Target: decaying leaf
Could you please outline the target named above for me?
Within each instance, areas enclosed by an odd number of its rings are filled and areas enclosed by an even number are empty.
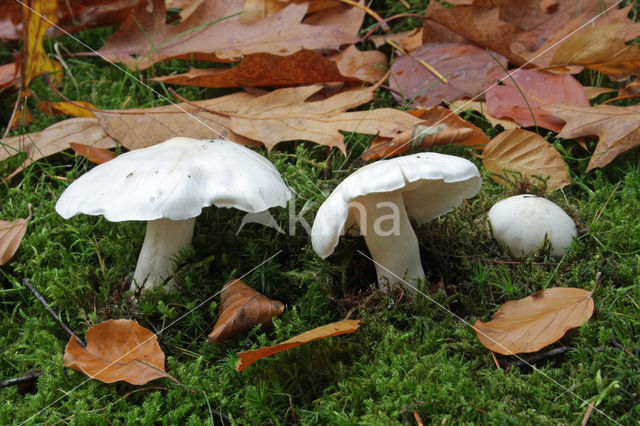
[[[340,46],[357,42],[355,35],[345,34],[334,26],[320,26],[304,24],[301,22],[307,12],[307,4],[291,4],[280,11],[256,22],[243,25],[238,16],[242,9],[242,1],[237,0],[221,2],[201,2],[188,19],[175,25],[166,24],[165,19],[166,12],[164,0],[154,0],[149,4],[141,1],[116,33],[111,36],[99,52],[107,60],[121,62],[132,68],[144,69],[159,61],[171,58],[180,58],[187,57],[199,60],[226,61],[237,60],[248,54],[257,53],[270,53],[278,55],[288,55],[303,49],[324,49],[337,50]]]
[[[460,100],[450,103],[449,109],[458,114],[470,109],[483,115],[494,128],[498,125],[502,126],[506,130],[520,128],[521,126],[509,118],[497,118],[490,115],[486,106],[486,103],[482,101]]]
[[[340,131],[379,135],[385,137],[393,137],[418,124],[420,120],[407,113],[394,109],[386,108],[364,111],[344,112],[372,100],[374,88],[370,87],[342,92],[323,100],[308,102],[308,98],[322,89],[321,85],[313,85],[291,88],[279,89],[248,101],[244,107],[231,117],[231,127],[234,132],[251,139],[260,140],[270,151],[278,142],[294,140],[306,140],[333,147],[337,147],[345,154],[344,138]]]
[[[499,55],[494,55],[503,67],[485,50],[469,44],[439,43],[428,43],[412,51],[410,56],[403,56],[396,60],[391,69],[390,87],[394,90],[394,97],[400,102],[408,102],[413,107],[429,107],[437,105],[443,102],[450,102],[467,97],[474,97],[493,83],[506,75],[503,69],[507,61]],[[447,79],[446,85],[418,61],[422,59]]]
[[[240,19],[244,23],[252,23],[258,21],[283,9],[293,1],[291,0],[245,0]],[[309,9],[308,13],[312,13],[341,6],[344,4],[337,0],[317,0],[309,2]],[[296,3],[302,3],[304,0],[295,0]]]
[[[0,89],[2,89],[9,86],[18,84],[19,79],[18,78],[18,66],[14,63],[0,65]]]
[[[112,383],[118,381],[125,381],[134,385],[142,385],[152,380],[171,376],[165,372],[164,362],[165,356],[157,342],[156,334],[140,326],[136,321],[120,319],[121,320],[109,320],[93,326],[88,329],[86,333],[87,347],[83,348],[72,335],[65,349],[64,360],[64,366],[83,372],[91,378],[107,383]]]
[[[578,327],[592,316],[594,305],[590,291],[574,288],[548,288],[516,301],[509,301],[502,305],[489,322],[485,323],[478,320],[474,323],[473,327],[481,343],[490,350],[505,355],[535,352],[546,346],[555,342],[561,338],[571,329]]]
[[[265,325],[270,324],[272,318],[281,314],[284,310],[284,306],[281,302],[268,299],[268,298],[255,290],[242,281],[238,280],[232,280],[225,284],[221,293],[221,302],[219,310],[219,317],[215,325],[214,329],[209,335],[209,343],[221,343],[230,337],[250,329],[259,324]]]
[[[445,108],[437,106],[424,110],[407,111],[423,121],[418,126],[444,126],[442,130],[434,136],[424,136],[417,140],[415,129],[409,129],[393,138],[387,138],[377,137],[366,151],[361,155],[365,161],[371,161],[380,158],[389,158],[414,149],[418,146],[423,149],[427,149],[433,146],[451,144],[457,144],[481,149],[490,139],[478,128],[469,122],[462,119],[452,112]]]
[[[354,332],[358,329],[362,322],[361,320],[343,320],[321,326],[301,334],[276,345],[255,350],[238,353],[239,359],[236,364],[236,370],[241,371],[262,358],[282,352],[296,347],[312,341]]]
[[[387,63],[386,56],[380,52],[376,51],[360,52],[352,45],[337,56],[328,58],[314,51],[303,49],[291,55],[284,56],[267,53],[258,53],[247,55],[239,65],[230,69],[220,68],[198,69],[193,68],[187,73],[154,78],[153,80],[172,84],[191,85],[203,87],[253,87],[257,86],[274,87],[329,82],[375,82],[382,78],[387,70]]]
[[[13,256],[19,247],[26,231],[27,226],[31,218],[31,211],[29,217],[18,219],[14,221],[0,221],[0,265],[6,264]]]
[[[526,127],[535,125],[559,132],[562,128],[564,122],[553,116],[543,109],[544,106],[552,104],[567,104],[589,106],[589,101],[580,83],[570,75],[556,75],[541,71],[519,69],[512,72],[510,76],[501,81],[505,84],[492,86],[485,94],[487,107],[490,114],[497,118],[510,117],[519,124]]]
[[[86,158],[91,161],[97,164],[101,164],[106,162],[116,157],[116,154],[106,149],[79,143],[71,142],[69,144],[72,149],[79,155]]]
[[[98,110],[98,108],[88,102],[82,101],[74,101],[74,103],[66,102],[57,102],[53,103],[49,101],[41,101],[36,107],[46,114],[52,116],[64,114],[65,115],[69,115],[75,117],[96,117],[92,110]]]
[[[524,179],[537,176],[546,180],[547,190],[551,191],[564,187],[570,183],[567,166],[559,152],[548,142],[538,134],[522,129],[513,129],[502,132],[486,145],[481,157],[485,168],[491,172],[491,177],[497,182],[503,184],[511,178],[512,180],[514,173]]]
[[[618,155],[640,144],[640,106],[636,105],[624,107],[608,105],[601,105],[590,107],[567,105],[551,105],[544,108],[549,112],[567,122],[558,136],[567,139],[591,135],[600,137],[598,143],[586,170],[588,172],[595,168],[603,168]]]

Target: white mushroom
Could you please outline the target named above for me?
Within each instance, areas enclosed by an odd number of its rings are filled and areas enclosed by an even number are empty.
[[[178,251],[191,245],[196,216],[207,206],[231,207],[247,212],[261,212],[275,206],[285,207],[291,195],[276,168],[264,157],[236,143],[222,140],[200,140],[178,137],[147,148],[131,151],[96,167],[71,184],[61,196],[56,205],[56,211],[66,219],[78,214],[101,215],[113,222],[132,220],[148,221],[145,238],[139,257],[131,289],[141,286],[145,289],[153,288],[174,273],[174,258]],[[175,282],[170,278],[165,288],[171,289]]]
[[[333,252],[341,235],[355,227],[364,237],[375,265],[380,288],[386,290],[389,285],[406,278],[419,280],[425,277],[420,258],[418,241],[409,221],[409,215],[420,224],[451,211],[464,200],[478,194],[482,183],[478,169],[471,161],[455,156],[433,153],[420,153],[369,164],[356,171],[339,184],[318,210],[312,229],[312,246],[323,259]]]
[[[515,258],[521,258],[536,253],[548,238],[551,248],[551,255],[561,257],[571,244],[572,240],[577,234],[575,223],[559,206],[544,198],[528,194],[524,194],[501,200],[490,209],[488,216],[493,237],[500,243],[507,247],[511,256]]]

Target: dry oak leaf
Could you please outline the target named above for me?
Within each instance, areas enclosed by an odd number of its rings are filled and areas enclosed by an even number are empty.
[[[118,381],[125,381],[134,385],[142,385],[152,380],[165,377],[176,380],[165,372],[165,356],[159,345],[155,334],[139,325],[136,321],[120,319],[102,322],[89,328],[86,333],[87,346],[83,348],[76,340],[75,335],[71,337],[66,347],[64,357],[64,366],[83,372],[91,378],[107,383],[112,383]]]
[[[552,104],[567,104],[589,106],[589,101],[582,86],[576,79],[569,75],[555,75],[543,71],[518,69],[502,80],[505,85],[495,85],[489,88],[485,94],[488,111],[492,116],[500,118],[509,117],[524,127],[536,125],[558,132],[562,129],[564,122],[545,111],[542,107]]]
[[[189,58],[199,60],[226,61],[237,60],[245,55],[256,53],[270,53],[278,55],[288,55],[303,49],[326,49],[337,50],[341,45],[357,43],[357,37],[344,33],[337,26],[317,26],[300,23],[307,12],[307,5],[293,3],[282,10],[259,21],[251,24],[241,24],[238,14],[241,10],[242,2],[238,0],[207,2],[200,3],[191,16],[184,21],[174,25],[168,25],[165,21],[166,12],[163,0],[153,0],[152,4],[141,2],[116,33],[111,36],[98,53],[108,60],[124,63],[131,68],[144,69],[159,61],[171,58]]]
[[[411,114],[424,121],[417,126],[437,126],[442,125],[446,126],[441,132],[434,136],[426,136],[414,141],[415,135],[414,129],[410,129],[391,139],[387,138],[377,137],[366,151],[361,155],[366,162],[381,158],[388,158],[415,149],[417,143],[423,149],[427,149],[433,146],[452,144],[462,145],[481,149],[488,143],[489,139],[479,128],[469,122],[462,119],[448,109],[438,106],[423,110],[407,111]]]
[[[70,142],[69,144],[72,149],[79,155],[87,159],[92,162],[97,164],[101,164],[111,160],[116,157],[116,154],[109,150],[103,148],[99,148],[80,143]]]
[[[284,310],[284,305],[280,302],[269,299],[249,286],[241,280],[232,280],[225,284],[221,293],[221,302],[219,310],[219,317],[214,327],[214,329],[209,335],[209,343],[221,343],[230,337],[250,329],[259,324],[267,325],[271,323],[272,318],[281,314]]]
[[[631,75],[640,76],[640,48],[636,45],[627,45],[624,38],[614,36],[617,32],[626,28],[627,24],[612,24],[588,28],[574,35],[557,49],[550,64],[553,68],[580,65],[600,72],[618,81],[626,79]]]
[[[230,69],[219,68],[199,69],[193,68],[187,73],[153,78],[153,80],[171,84],[192,85],[203,87],[244,87],[263,86],[272,87],[329,82],[374,82],[380,80],[386,72],[388,64],[385,55],[378,51],[360,52],[352,45],[333,58],[328,58],[312,50],[303,49],[291,55],[284,56],[267,53],[258,53],[247,55],[237,66]]]
[[[240,19],[244,23],[252,23],[278,12],[283,9],[293,1],[289,0],[245,0]],[[295,0],[294,3],[308,3],[309,7],[308,14],[327,9],[336,8],[345,4],[338,0]]]
[[[469,44],[443,43],[428,43],[414,50],[408,55],[398,58],[391,67],[390,87],[394,90],[394,97],[400,102],[408,102],[413,107],[422,107],[426,108],[437,105],[443,102],[451,102],[466,97],[472,97],[481,92],[494,82],[507,75],[502,68],[507,65],[505,59],[497,55],[499,63],[485,50]],[[448,83],[444,83],[420,63],[418,59],[425,61],[447,79]]]
[[[32,216],[30,211],[28,218],[21,218],[14,221],[0,221],[0,265],[6,264],[13,256],[19,247],[26,231],[27,226]]]
[[[231,117],[231,130],[250,139],[260,140],[270,151],[278,142],[296,140],[306,140],[332,147],[337,147],[346,154],[343,135],[339,131],[379,135],[385,137],[393,137],[418,124],[421,120],[407,113],[394,109],[386,108],[363,111],[345,112],[349,109],[373,100],[374,88],[370,87],[342,92],[322,100],[307,102],[308,98],[321,90],[324,86],[318,85],[279,89],[248,101],[244,107]]]
[[[595,168],[602,168],[612,161],[616,156],[640,144],[640,105],[623,107],[608,105],[600,105],[592,107],[587,107],[568,105],[550,105],[544,109],[567,122],[558,136],[567,139],[577,138],[583,136],[597,136],[599,140],[595,150],[589,162],[586,173]]]
[[[491,172],[491,177],[500,184],[504,184],[515,175],[520,179],[539,177],[546,180],[547,190],[552,191],[570,184],[567,166],[559,152],[548,142],[538,134],[522,129],[513,129],[504,131],[492,139],[485,147],[481,156],[486,169]]]
[[[264,347],[256,350],[237,353],[240,358],[236,363],[236,370],[241,371],[262,358],[282,352],[299,346],[312,341],[354,332],[360,327],[362,320],[344,320],[324,325],[303,333],[274,346]]]
[[[551,288],[537,292],[521,300],[509,301],[502,305],[489,322],[485,323],[478,320],[474,323],[473,328],[482,345],[492,351],[505,355],[535,352],[546,346],[555,342],[561,338],[571,329],[578,327],[590,318],[593,312],[594,306],[591,292],[582,289],[572,288]]]
[[[449,106],[449,108],[458,115],[467,110],[471,110],[479,113],[485,117],[493,127],[500,125],[506,130],[520,128],[521,126],[509,118],[505,118],[499,119],[489,114],[485,102],[481,101],[461,100],[452,102]]]

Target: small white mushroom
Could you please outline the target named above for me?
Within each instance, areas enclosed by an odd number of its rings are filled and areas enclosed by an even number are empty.
[[[107,220],[115,222],[133,220],[148,221],[146,233],[131,286],[132,291],[141,286],[145,289],[155,288],[160,282],[171,277],[174,271],[174,258],[178,251],[191,245],[195,220],[204,207],[211,206],[234,208],[247,212],[261,212],[275,206],[285,207],[292,195],[275,167],[264,157],[241,145],[226,140],[200,140],[178,137],[147,148],[131,151],[96,167],[72,183],[59,198],[55,210],[66,219],[81,213],[92,215],[103,215]],[[175,282],[170,278],[165,289],[171,290]]]
[[[339,237],[354,228],[363,236],[375,264],[380,288],[385,291],[389,285],[404,279],[419,280],[425,277],[420,257],[418,240],[409,221],[411,216],[420,224],[451,211],[464,200],[477,194],[482,184],[478,169],[472,162],[460,157],[434,153],[421,153],[392,159],[379,161],[365,166],[353,173],[337,186],[318,210],[312,229],[312,246],[323,259],[330,255],[338,243]]]
[[[537,253],[547,238],[550,244],[552,256],[561,257],[571,245],[572,240],[577,234],[575,223],[558,205],[544,198],[528,194],[524,194],[511,197],[500,201],[491,208],[488,214],[492,235],[499,242],[507,247],[511,256],[515,258],[521,258]]]

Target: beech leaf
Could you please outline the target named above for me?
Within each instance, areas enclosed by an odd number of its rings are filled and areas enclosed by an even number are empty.
[[[0,221],[0,265],[6,264],[13,256],[19,247],[26,231],[27,226],[31,218],[31,211],[29,217],[18,219],[14,221]]]
[[[358,329],[361,324],[362,320],[344,320],[324,325],[311,330],[294,337],[274,346],[264,347],[256,350],[237,353],[240,358],[236,364],[236,370],[241,371],[262,358],[282,352],[296,347],[312,341],[354,332]]]
[[[546,180],[547,190],[552,191],[564,187],[570,183],[567,166],[559,152],[548,142],[538,134],[522,129],[512,129],[501,133],[490,141],[485,147],[481,156],[486,169],[492,173],[491,177],[497,182],[503,184],[511,177],[509,172],[514,172],[520,175],[524,179],[538,176]]]
[[[71,337],[66,347],[64,357],[64,365],[71,368],[84,373],[90,377],[106,383],[112,383],[118,381],[125,381],[134,385],[142,385],[152,380],[164,377],[173,378],[164,371],[165,356],[158,344],[155,334],[139,325],[136,321],[120,319],[106,321],[89,328],[86,333],[87,347],[83,348],[76,340],[75,335]]]
[[[209,335],[209,343],[221,343],[230,337],[250,329],[259,324],[265,325],[270,324],[272,318],[281,314],[284,310],[284,306],[281,302],[271,300],[255,290],[242,281],[238,280],[232,280],[225,284],[221,293],[221,302],[219,310],[219,317],[214,327],[214,329]]]
[[[70,142],[69,144],[72,149],[79,155],[87,159],[92,162],[97,164],[101,164],[106,162],[116,157],[116,154],[106,149],[87,145],[85,144]]]
[[[476,111],[485,117],[493,127],[500,125],[506,130],[520,128],[521,126],[509,118],[502,118],[502,119],[494,117],[488,113],[488,110],[485,102],[481,101],[459,100],[451,103],[449,109],[458,114],[468,110]]]
[[[562,128],[564,122],[553,116],[542,108],[550,104],[570,104],[588,106],[589,101],[580,83],[570,75],[556,75],[541,71],[519,69],[512,72],[511,77],[503,79],[504,85],[494,85],[485,94],[488,111],[493,116],[499,118],[507,117],[511,118],[519,124],[526,127],[536,125],[559,132]]]
[[[546,346],[555,342],[561,338],[571,329],[578,327],[592,316],[594,304],[590,291],[574,288],[550,288],[538,292],[520,300],[509,301],[502,305],[489,322],[485,323],[478,320],[474,323],[473,328],[483,346],[494,352],[506,355],[535,352]]]
[[[558,136],[562,138],[569,139],[592,135],[598,136],[598,143],[586,170],[588,172],[596,168],[603,168],[618,155],[640,144],[640,106],[636,105],[624,107],[609,105],[599,105],[592,107],[586,106],[560,105],[550,105],[544,109],[567,122],[563,129]]]

